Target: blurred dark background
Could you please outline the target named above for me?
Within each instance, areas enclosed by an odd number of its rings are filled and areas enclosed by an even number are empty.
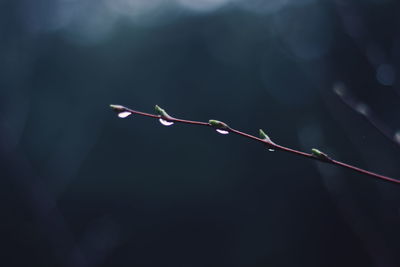
[[[316,147],[337,159],[390,176],[400,178],[400,134],[399,130],[400,100],[400,3],[395,0],[370,0],[358,1],[330,0],[0,0],[0,212],[0,266],[363,266],[400,267],[400,187],[346,170],[328,166],[281,152],[270,152],[259,144],[234,135],[220,135],[208,128],[183,125],[163,126],[156,120],[135,116],[120,120],[109,108],[108,104],[120,104],[151,113],[156,103],[176,117],[197,120],[219,119],[238,129],[255,135],[260,127],[277,143],[305,151]]]

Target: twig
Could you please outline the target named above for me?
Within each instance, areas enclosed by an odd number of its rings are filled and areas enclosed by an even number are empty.
[[[171,116],[163,109],[156,105],[155,108],[157,114],[152,114],[134,110],[120,105],[109,105],[116,112],[120,118],[125,118],[133,114],[154,118],[159,119],[162,124],[166,126],[172,125],[174,123],[179,123],[204,126],[211,127],[217,130],[219,133],[224,134],[233,133],[255,141],[260,142],[267,146],[268,149],[272,150],[283,151],[314,160],[338,166],[379,179],[393,183],[400,184],[400,180],[395,179],[359,168],[333,159],[326,154],[314,148],[308,153],[289,148],[272,142],[268,135],[265,134],[263,130],[259,130],[259,137],[248,134],[235,129],[220,121],[214,120],[209,120],[209,122],[205,122],[186,120],[175,118]]]

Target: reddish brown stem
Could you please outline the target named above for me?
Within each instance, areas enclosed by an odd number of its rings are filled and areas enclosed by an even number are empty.
[[[400,180],[389,177],[365,170],[327,157],[323,158],[317,156],[311,153],[308,153],[289,148],[275,143],[269,140],[260,138],[240,131],[227,126],[228,127],[222,129],[227,131],[264,144],[270,149],[282,151],[290,153],[307,158],[327,163],[338,166],[372,177],[383,180],[389,182],[400,184]],[[130,113],[148,117],[160,119],[164,119],[171,122],[212,127],[216,128],[208,122],[204,122],[180,119],[168,116],[167,118],[161,115],[157,115],[138,111],[122,106],[116,105],[110,105],[117,113],[124,112],[130,112]]]

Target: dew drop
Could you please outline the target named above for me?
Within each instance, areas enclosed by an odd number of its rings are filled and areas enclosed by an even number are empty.
[[[225,134],[223,135],[229,134],[229,132],[225,130],[220,129],[216,129],[217,132],[221,134]]]
[[[121,118],[125,118],[131,115],[132,113],[128,111],[123,111],[119,113],[118,112],[118,117]]]
[[[174,122],[168,121],[161,118],[159,120],[162,125],[166,126],[170,126],[174,124]]]
[[[272,152],[276,151],[273,149],[268,149],[268,151]]]

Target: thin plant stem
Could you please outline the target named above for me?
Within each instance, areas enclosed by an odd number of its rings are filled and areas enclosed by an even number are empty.
[[[300,151],[277,144],[271,141],[269,137],[263,138],[258,137],[242,132],[231,127],[221,122],[210,120],[210,122],[206,122],[187,120],[175,118],[170,116],[163,110],[156,106],[156,110],[158,108],[161,110],[161,114],[154,114],[138,111],[119,105],[110,105],[113,110],[119,113],[128,112],[131,114],[141,115],[142,116],[165,120],[169,122],[205,126],[210,127],[226,131],[246,138],[255,141],[262,143],[270,149],[278,151],[282,151],[297,155],[303,157],[337,166],[357,172],[362,174],[389,182],[393,183],[400,184],[400,180],[382,175],[335,160],[330,157],[324,153],[320,152],[319,150],[313,149],[312,153],[308,153]],[[215,125],[215,122],[220,123]]]
[[[384,136],[398,146],[400,146],[400,140],[398,132],[393,130],[381,120],[371,108],[365,103],[361,101],[350,92],[343,84],[340,83],[334,86],[334,92],[336,93],[343,103],[345,103],[348,107],[362,116],[376,129]]]

